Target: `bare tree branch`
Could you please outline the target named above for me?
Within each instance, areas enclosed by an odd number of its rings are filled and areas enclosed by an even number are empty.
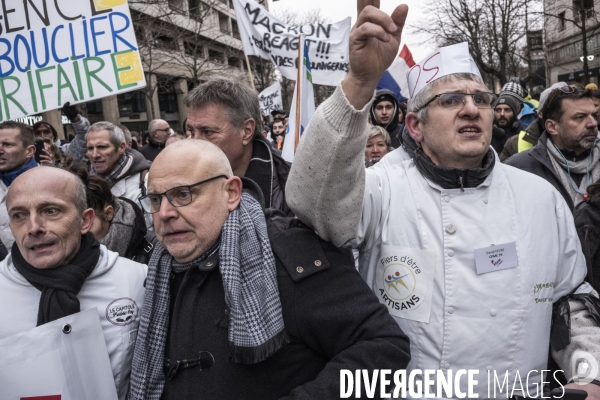
[[[435,41],[438,46],[446,46],[462,42],[467,42],[472,56],[487,83],[493,87],[496,80],[502,85],[513,76],[519,76],[524,66],[522,62],[524,58],[523,50],[526,46],[527,8],[531,0],[427,0],[424,5],[424,13],[428,18],[409,28],[414,33],[423,34]]]

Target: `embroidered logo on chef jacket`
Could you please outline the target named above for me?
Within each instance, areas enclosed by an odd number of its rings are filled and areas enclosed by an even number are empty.
[[[435,255],[431,252],[419,249],[402,248],[398,247],[383,245],[377,266],[376,278],[377,288],[376,293],[381,303],[386,305],[390,314],[402,318],[428,323],[430,317],[434,270],[435,266]]]
[[[131,298],[123,297],[125,298],[120,298],[113,301],[109,304],[106,310],[106,317],[108,321],[115,325],[122,326],[129,325],[135,321],[139,313],[139,309],[135,301]]]

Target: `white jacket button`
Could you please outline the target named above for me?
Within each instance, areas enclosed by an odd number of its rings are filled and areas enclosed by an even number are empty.
[[[445,230],[446,233],[450,235],[454,235],[456,232],[456,228],[452,225],[448,225]]]
[[[450,367],[450,363],[446,362],[444,365],[444,369],[449,369]]]
[[[448,251],[447,253],[449,257],[453,257],[454,255],[454,251],[452,250],[448,250]]]
[[[490,312],[491,317],[492,316],[496,316],[497,314],[496,310],[494,309],[493,308]]]
[[[454,308],[452,307],[448,307],[447,311],[449,314],[453,314],[454,312]]]

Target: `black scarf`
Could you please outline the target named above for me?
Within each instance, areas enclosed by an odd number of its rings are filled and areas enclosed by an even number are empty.
[[[41,292],[38,314],[37,326],[80,312],[80,304],[77,295],[85,281],[97,265],[100,255],[100,245],[91,232],[82,236],[79,250],[75,256],[68,264],[48,269],[39,269],[32,266],[24,259],[16,243],[12,247],[12,260],[17,271],[32,285]]]
[[[492,171],[495,165],[495,156],[493,150],[490,148],[484,157],[481,168],[466,169],[448,168],[435,165],[432,161],[415,142],[409,134],[403,136],[404,140],[404,149],[410,148],[409,155],[410,153],[417,168],[425,178],[439,185],[444,189],[456,189],[473,188],[478,186],[485,181],[487,177]]]

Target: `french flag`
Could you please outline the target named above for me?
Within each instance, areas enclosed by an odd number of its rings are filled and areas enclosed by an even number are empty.
[[[377,84],[377,89],[388,89],[395,93],[400,103],[408,98],[402,94],[407,94],[409,93],[406,75],[410,68],[415,65],[411,52],[406,45],[404,45],[401,52]]]

